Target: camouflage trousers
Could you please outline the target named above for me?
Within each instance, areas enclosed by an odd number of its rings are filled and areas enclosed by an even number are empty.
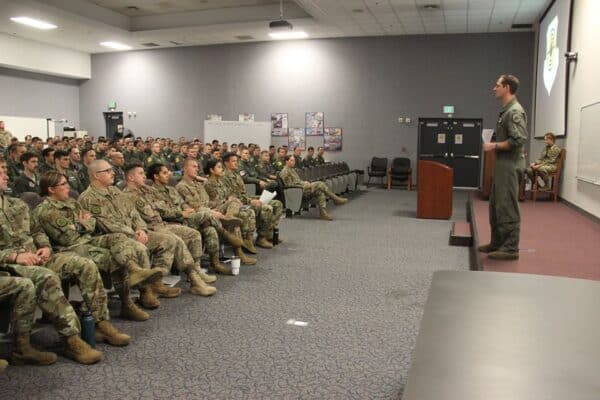
[[[554,165],[541,165],[537,170],[544,181],[547,185],[548,176],[556,171],[557,167]],[[529,179],[533,181],[534,175],[534,170],[530,167],[528,167],[525,172],[529,178]]]
[[[169,272],[174,262],[175,253],[177,246],[177,239],[171,234],[153,231],[147,231],[148,242],[144,245],[136,241],[138,250],[138,256],[146,262],[144,255],[147,259],[148,253],[152,259],[152,267],[160,268]],[[148,264],[140,264],[145,268],[150,265],[149,261]]]
[[[172,264],[180,271],[185,272],[198,263],[202,255],[202,239],[200,233],[196,230],[183,225],[173,224],[158,224],[153,227],[153,229],[163,235],[169,236],[175,243],[173,260]]]
[[[9,301],[14,305],[10,317],[10,323],[14,334],[17,335],[29,333],[33,325],[33,321],[36,304],[35,297],[35,289],[32,281],[26,278],[9,276],[0,276],[0,302]]]
[[[189,217],[185,219],[185,224],[190,227],[200,232],[201,234],[205,252],[212,256],[219,253],[219,237],[218,232],[223,230],[222,223],[212,216],[212,210],[206,208],[196,212]]]
[[[59,277],[50,269],[38,266],[25,266],[14,264],[6,264],[0,266],[0,270],[8,271],[12,275],[24,278],[28,278],[33,284],[35,291],[35,298],[37,304],[52,321],[59,334],[66,336],[71,336],[80,333],[81,328],[79,320],[75,312],[63,294]],[[21,325],[18,329],[23,329],[23,332],[30,332],[33,328],[33,319],[26,322],[32,324],[28,326]],[[51,259],[46,265],[59,262]],[[81,258],[76,256],[70,256],[73,258]]]
[[[215,209],[225,215],[236,217],[242,219],[241,231],[243,238],[252,238],[256,230],[256,216],[254,210],[249,207],[244,207],[239,199],[233,198]]]
[[[283,212],[283,204],[277,200],[272,200],[267,204],[263,204],[258,207],[252,207],[256,215],[256,219],[257,233],[259,237],[263,237],[269,239],[271,239],[273,235],[273,229],[278,224]]]
[[[310,199],[315,198],[319,209],[326,209],[327,198],[331,197],[331,193],[327,185],[323,182],[317,181],[319,182],[305,183],[303,186],[303,197]]]

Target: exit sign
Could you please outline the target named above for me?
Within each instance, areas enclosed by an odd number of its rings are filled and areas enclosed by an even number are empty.
[[[446,105],[444,105],[443,108],[443,113],[446,114],[454,114],[455,110],[454,106]]]

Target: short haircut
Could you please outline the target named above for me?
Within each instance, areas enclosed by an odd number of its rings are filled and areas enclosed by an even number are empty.
[[[14,153],[19,146],[24,146],[23,144],[19,143],[13,143],[9,145],[7,149],[7,152],[10,154]]]
[[[48,148],[43,149],[41,153],[42,157],[46,158],[49,154],[55,151],[55,149],[53,148],[48,147]]]
[[[270,149],[275,149],[275,146],[274,145],[270,145],[269,148]]]
[[[36,136],[37,137],[33,137],[32,139],[32,143],[42,142],[42,139]]]
[[[210,175],[210,170],[215,168],[216,165],[222,162],[220,161],[222,160],[214,159],[209,159],[203,169],[206,176]]]
[[[278,152],[283,149],[285,150],[287,149],[282,146],[281,146],[277,148],[277,152]]]
[[[261,155],[265,154],[269,154],[269,151],[267,150],[263,150],[262,152],[261,150]]]
[[[57,186],[61,179],[64,178],[68,183],[68,178],[63,174],[56,171],[51,170],[44,173],[41,177],[39,182],[40,190],[40,196],[48,196],[49,194],[48,188]]]
[[[21,163],[28,162],[30,159],[39,157],[36,153],[30,152],[24,152],[20,157],[20,161]]]
[[[151,165],[147,168],[147,170],[146,175],[148,179],[153,180],[155,175],[158,175],[163,167],[168,169],[168,168],[165,164],[159,163],[155,163]]]
[[[508,85],[509,86],[509,90],[511,94],[515,94],[517,91],[520,83],[518,78],[512,75],[503,75],[499,78],[501,79],[501,84],[504,86]]]
[[[309,146],[307,150],[310,151],[312,151],[310,150],[314,151],[314,147],[313,146]]]
[[[237,154],[232,152],[226,152],[226,153],[222,155],[222,158],[223,162],[227,162],[233,157],[237,157]]]
[[[295,157],[293,154],[290,154],[286,155],[284,159],[286,162],[292,158],[296,158]]]
[[[190,157],[188,157],[184,160],[183,167],[183,168],[187,167],[187,165],[193,162],[197,163],[198,165],[198,161],[194,158]]]
[[[555,142],[555,135],[551,132],[549,132],[544,135],[544,140],[547,136],[548,137],[553,141],[551,142]]]
[[[98,160],[93,160],[87,168],[88,170],[88,174],[91,178],[91,175],[103,170],[106,169],[105,165],[108,165],[108,167],[111,167],[109,163],[105,160],[101,159],[96,159]]]
[[[54,157],[53,155],[54,160],[56,160],[63,157],[69,157],[69,151],[63,150],[56,150],[54,153]]]
[[[136,161],[129,163],[124,166],[123,170],[126,175],[129,175],[134,169],[139,168],[143,168],[142,162]]]
[[[88,147],[84,148],[84,149],[80,151],[80,154],[82,158],[85,157],[88,152],[92,151],[96,152],[95,151],[92,147]]]

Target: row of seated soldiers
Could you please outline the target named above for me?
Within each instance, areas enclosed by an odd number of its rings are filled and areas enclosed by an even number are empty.
[[[113,165],[117,182],[123,181],[123,166],[137,160],[146,168],[155,163],[165,164],[179,176],[185,159],[189,157],[197,159],[202,169],[210,158],[218,159],[230,149],[227,143],[220,143],[216,140],[205,145],[198,140],[177,143],[169,139],[136,139],[131,138],[108,141],[101,137],[95,145],[86,137],[77,139],[65,138],[50,138],[46,148],[40,138],[27,138],[23,144],[15,140],[6,150],[6,160],[9,176],[9,190],[17,196],[26,191],[38,192],[39,176],[46,171],[55,170],[67,175],[71,188],[78,193],[83,192],[89,184],[87,165],[95,159],[105,159]],[[231,145],[231,151],[240,157],[240,166],[244,183],[254,183],[264,189],[266,180],[275,175],[283,169],[288,150],[284,145],[275,151],[275,147],[271,145],[268,151],[261,151],[260,147],[251,143],[247,146],[241,143]],[[325,163],[322,146],[318,150],[318,155],[314,155],[314,148],[310,147],[303,159],[301,149],[294,149],[296,168],[320,165]]]
[[[91,313],[96,323],[96,340],[116,346],[126,346],[132,338],[111,325],[107,305],[107,298],[100,272],[108,276],[121,301],[120,317],[136,321],[145,321],[151,316],[144,309],[154,309],[160,306],[159,298],[178,297],[182,289],[165,287],[161,279],[174,268],[188,277],[191,294],[211,297],[217,290],[212,284],[218,277],[202,271],[200,261],[203,254],[208,255],[211,270],[217,274],[232,275],[231,268],[221,263],[219,256],[219,241],[227,241],[245,266],[256,264],[257,246],[266,249],[273,248],[273,234],[284,211],[281,202],[273,200],[266,204],[247,193],[237,165],[238,159],[236,153],[226,152],[221,159],[210,158],[204,167],[205,179],[199,176],[199,162],[193,157],[185,158],[182,167],[183,177],[175,187],[169,185],[172,175],[170,168],[162,163],[154,163],[145,170],[140,162],[129,163],[124,168],[124,183],[122,190],[115,186],[113,166],[106,160],[92,160],[86,168],[90,185],[74,200],[67,176],[58,170],[51,170],[42,174],[39,184],[40,194],[46,198],[32,210],[20,199],[5,195],[8,188],[8,173],[0,167],[0,191],[3,211],[0,218],[0,300],[12,299],[11,328],[15,337],[11,360],[15,364],[47,365],[56,362],[57,354],[36,350],[30,342],[35,307],[39,306],[50,319],[64,342],[64,355],[83,364],[93,364],[102,358],[101,352],[90,347],[80,336],[80,322],[61,288],[61,280],[73,281],[79,286],[84,302],[83,307]],[[294,169],[295,156],[285,155],[286,164],[281,173],[285,179],[297,179],[308,197],[316,196],[319,202],[330,196],[338,205],[348,201],[330,192],[322,182],[309,183],[300,181]],[[130,290],[135,287],[140,289],[139,307],[131,298]]]

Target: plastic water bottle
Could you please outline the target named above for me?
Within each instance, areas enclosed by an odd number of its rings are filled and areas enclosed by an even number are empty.
[[[89,311],[84,313],[81,319],[81,335],[82,339],[86,342],[94,349],[96,345],[95,334],[95,319]]]
[[[274,228],[273,231],[273,245],[278,245],[279,243],[279,232],[278,228]]]

